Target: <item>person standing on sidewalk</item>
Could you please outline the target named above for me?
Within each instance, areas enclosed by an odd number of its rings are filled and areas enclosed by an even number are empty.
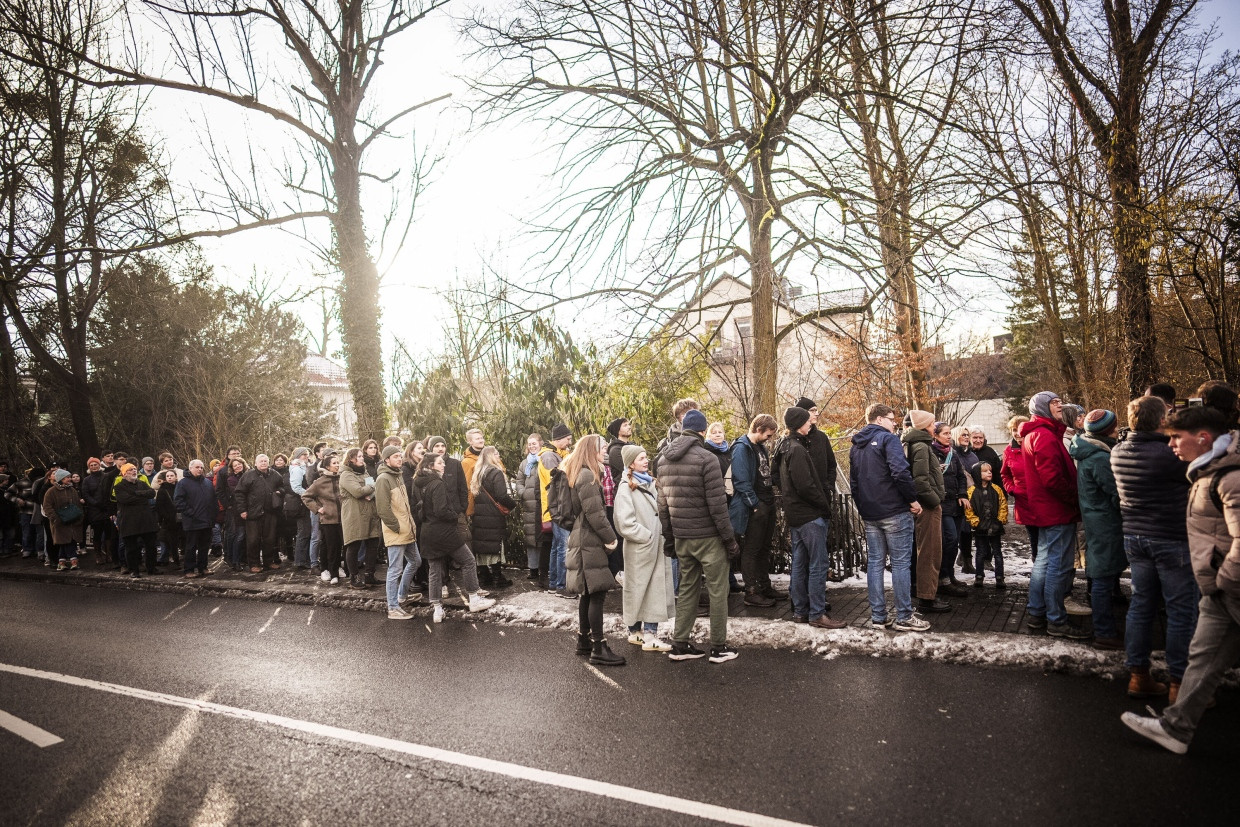
[[[1091,581],[1091,595],[1095,646],[1104,649],[1121,649],[1123,645],[1113,614],[1112,599],[1118,588],[1119,576],[1128,564],[1124,554],[1122,521],[1119,496],[1112,468],[1111,453],[1116,444],[1117,418],[1113,411],[1099,409],[1088,412],[1083,424],[1083,431],[1073,438],[1069,451],[1077,465],[1078,493],[1086,544],[1086,572]]]
[[[341,520],[346,566],[351,588],[363,589],[376,584],[374,573],[378,560],[377,543],[381,534],[381,526],[375,506],[375,495],[374,479],[369,475],[362,450],[357,448],[350,448],[345,455],[344,467],[340,474],[339,485],[341,497]]]
[[[1063,441],[1067,427],[1062,418],[1063,402],[1055,392],[1043,391],[1033,396],[1029,402],[1030,421],[1023,426],[1022,449],[1025,489],[1025,523],[1038,526],[1039,548],[1030,579],[1027,607],[1027,625],[1032,630],[1045,629],[1052,636],[1086,640],[1090,634],[1069,622],[1064,600],[1072,585],[1077,524],[1080,520],[1076,469]]]
[[[722,663],[737,657],[737,650],[727,645],[728,558],[740,555],[729,518],[723,478],[717,458],[704,447],[704,433],[708,425],[705,415],[698,410],[688,410],[681,422],[682,433],[666,446],[661,455],[658,480],[659,507],[665,554],[677,556],[681,572],[680,590],[677,596],[674,641],[669,657],[674,660],[702,658],[706,654],[688,641],[696,618],[701,581],[705,577],[710,601],[710,662]]]
[[[1013,517],[1016,523],[1025,527],[1030,541],[1032,562],[1036,562],[1038,542],[1038,527],[1026,523],[1024,516],[1027,506],[1024,478],[1025,470],[1022,449],[1023,428],[1029,421],[1029,417],[1015,416],[1008,420],[1007,425],[1010,436],[1010,443],[1005,447],[1001,472],[1002,488],[1008,496],[1014,511]]]
[[[776,451],[775,474],[779,477],[785,517],[791,536],[790,592],[794,622],[806,622],[815,627],[829,629],[842,628],[846,623],[830,618],[826,613],[825,591],[829,558],[827,547],[830,511],[830,501],[821,486],[821,480],[810,454],[809,432],[812,426],[810,412],[802,406],[788,408],[783,415],[788,434]]]
[[[151,504],[155,496],[154,490],[144,481],[139,478],[138,468],[130,462],[121,467],[121,475],[115,490],[117,509],[117,525],[126,558],[126,569],[131,576],[136,578],[141,576],[140,570],[144,556],[147,575],[156,574],[156,563],[158,522]]]
[[[195,578],[203,576],[207,573],[208,558],[212,529],[217,511],[217,505],[212,482],[206,475],[204,463],[199,459],[194,459],[189,463],[188,472],[174,487],[174,504],[180,516],[184,540],[184,578]]]
[[[767,443],[773,438],[777,430],[776,418],[768,414],[760,414],[751,421],[748,433],[735,441],[732,448],[732,479],[734,491],[729,510],[732,526],[741,546],[741,569],[745,587],[744,605],[768,608],[787,595],[774,589],[770,580],[770,547],[775,527],[775,503],[771,464]]]
[[[544,529],[544,545],[540,546],[540,569],[543,573],[547,590],[554,593],[561,593],[564,587],[565,572],[564,555],[569,529],[559,525],[552,519],[548,492],[552,473],[568,455],[568,449],[572,442],[572,432],[565,423],[559,423],[553,427],[551,434],[551,447],[544,447],[539,456],[538,468],[540,496],[543,510],[542,515]],[[548,531],[551,541],[549,545],[545,544]]]
[[[49,551],[49,557],[56,565],[57,571],[78,570],[77,549],[84,541],[84,502],[76,488],[72,485],[70,472],[62,468],[55,471],[52,485],[45,490],[41,506],[47,518],[51,536],[52,547]],[[73,516],[71,520],[65,521],[66,516]]]
[[[1240,659],[1240,467],[1240,431],[1227,431],[1228,423],[1222,412],[1196,405],[1176,412],[1169,417],[1166,428],[1171,446],[1179,458],[1189,462],[1188,477],[1192,483],[1187,506],[1187,531],[1192,567],[1202,594],[1196,628],[1190,645],[1188,664],[1174,702],[1164,710],[1160,719],[1126,712],[1120,718],[1130,729],[1180,755],[1185,753],[1224,673]]]
[[[474,507],[471,523],[471,547],[477,563],[480,585],[501,590],[514,584],[504,574],[502,568],[502,554],[508,527],[508,514],[518,505],[509,493],[507,477],[497,449],[493,446],[485,446],[477,459],[470,481],[470,491]]]
[[[383,539],[387,552],[386,598],[389,620],[410,620],[413,616],[405,607],[421,597],[409,594],[413,576],[421,562],[416,541],[416,531],[410,510],[408,496],[401,473],[404,457],[400,447],[389,446],[382,449],[379,477],[376,481],[374,494],[376,511],[381,522]]]
[[[1127,411],[1129,432],[1126,438],[1112,448],[1111,459],[1122,519],[1124,549],[1131,572],[1132,595],[1128,610],[1123,644],[1130,676],[1127,692],[1130,697],[1143,698],[1164,695],[1168,685],[1155,681],[1150,674],[1150,657],[1159,595],[1166,606],[1165,658],[1172,687],[1179,688],[1188,663],[1189,647],[1197,622],[1199,593],[1194,577],[1185,518],[1190,485],[1187,478],[1188,463],[1178,458],[1162,428],[1167,406],[1159,396],[1149,395],[1130,401]]]
[[[628,643],[642,646],[642,651],[667,652],[672,648],[658,638],[658,624],[675,618],[675,599],[670,562],[663,554],[662,529],[658,514],[656,483],[649,473],[649,456],[641,446],[628,444],[621,451],[624,470],[616,495],[614,516],[616,533],[624,540],[625,576],[622,605],[623,620],[629,631]]]
[[[267,454],[258,454],[255,458],[255,467],[244,472],[234,491],[234,508],[245,525],[246,554],[250,572],[255,574],[263,572],[264,564],[268,570],[280,569],[276,538],[276,512],[283,507],[284,479],[278,472],[271,468]]]
[[[942,552],[939,575],[939,593],[955,597],[964,597],[969,593],[955,577],[955,566],[960,545],[960,536],[964,525],[971,525],[964,514],[968,504],[968,492],[971,486],[969,474],[953,442],[951,426],[945,422],[935,422],[933,429],[934,441],[930,444],[942,471],[944,486],[942,528]]]
[[[539,550],[543,540],[542,517],[538,473],[539,455],[543,448],[542,434],[532,433],[526,439],[526,454],[518,468],[518,481],[521,493],[521,510],[523,531],[527,554],[528,580],[535,582],[539,581]]]
[[[939,583],[939,568],[942,555],[942,500],[945,492],[941,465],[931,448],[934,417],[930,412],[914,410],[908,413],[905,420],[907,427],[901,438],[905,448],[921,509],[915,520],[916,551],[915,584],[919,608],[922,612],[943,613],[951,610],[951,604],[937,598]]]
[[[328,453],[316,464],[319,469],[314,481],[310,483],[301,499],[311,513],[317,515],[317,522],[320,539],[319,551],[320,569],[320,579],[325,583],[336,586],[339,582],[339,571],[341,567],[343,540],[341,520],[341,500],[339,483],[340,457],[334,453]]]

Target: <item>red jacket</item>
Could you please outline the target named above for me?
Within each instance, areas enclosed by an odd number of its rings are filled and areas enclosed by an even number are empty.
[[[1025,466],[1016,478],[1023,481],[1024,501],[1021,508],[1023,524],[1043,527],[1070,524],[1080,521],[1076,468],[1062,440],[1066,427],[1065,423],[1035,416],[1031,421],[1022,426],[1022,460]]]
[[[1009,443],[1004,451],[1001,472],[1001,477],[1004,490],[1012,497],[1015,508],[1014,513],[1014,519],[1016,523],[1024,525],[1024,512],[1027,506],[1027,500],[1025,494],[1025,464],[1022,449],[1016,444]],[[1021,438],[1026,423],[1022,423],[1018,430],[1017,436]]]

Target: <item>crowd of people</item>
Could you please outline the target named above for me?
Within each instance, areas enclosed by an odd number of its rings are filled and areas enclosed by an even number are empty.
[[[59,463],[18,476],[0,461],[0,551],[39,558],[49,567],[77,569],[89,529],[96,561],[138,578],[178,564],[185,579],[206,576],[210,555],[222,556],[232,570],[257,575],[289,565],[311,577],[361,590],[376,586],[376,565],[385,560],[388,618],[406,621],[424,591],[438,623],[454,583],[471,613],[494,606],[490,593],[512,586],[501,565],[511,511],[520,510],[529,578],[551,593],[579,601],[577,654],[600,666],[624,665],[604,635],[603,608],[607,592],[620,588],[629,643],[678,661],[705,658],[719,664],[738,657],[727,638],[729,591],[744,590],[744,604],[764,608],[789,598],[794,622],[827,629],[841,628],[827,600],[828,538],[838,471],[835,451],[813,400],[802,398],[781,417],[761,413],[729,444],[723,423],[710,423],[695,399],[678,400],[666,438],[651,452],[632,441],[632,421],[622,418],[577,440],[566,424],[529,436],[512,485],[497,450],[479,429],[469,430],[459,459],[438,435],[406,444],[396,435],[337,452],[324,443],[248,460],[232,445],[222,461],[191,460],[183,471],[171,453],[137,459],[116,451],[88,460],[84,477]],[[1026,613],[1029,629],[1125,652],[1132,697],[1169,696],[1162,717],[1124,716],[1127,725],[1178,753],[1184,750],[1223,673],[1240,658],[1240,475],[1236,392],[1221,382],[1208,382],[1192,400],[1177,400],[1171,387],[1157,384],[1127,406],[1125,427],[1115,411],[1074,406],[1048,390],[1029,399],[1028,416],[1013,417],[1002,454],[989,445],[984,432],[936,420],[931,412],[871,404],[849,447],[848,487],[865,528],[870,625],[877,630],[923,632],[970,589],[1006,588],[1002,539],[1011,517],[1028,532],[1033,559]],[[770,579],[772,541],[780,513],[791,537],[789,591],[776,590]],[[1160,601],[1165,606],[1168,684],[1149,674],[1154,621]],[[709,615],[708,651],[689,639],[700,609]],[[1079,547],[1083,549],[1087,593],[1073,599]],[[1129,601],[1123,638],[1114,617],[1116,601]],[[1119,589],[1123,570],[1131,570],[1131,599]],[[659,637],[659,624],[673,621],[671,642]],[[1092,614],[1092,630],[1073,618]],[[887,571],[895,610],[887,607]]]

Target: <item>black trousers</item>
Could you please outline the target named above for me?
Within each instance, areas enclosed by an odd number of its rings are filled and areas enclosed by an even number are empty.
[[[157,532],[127,536],[122,538],[124,545],[127,569],[132,573],[139,572],[144,556],[146,570],[148,574],[154,573],[157,553]]]
[[[588,634],[596,641],[604,640],[603,611],[606,592],[587,593],[579,595],[579,628],[581,634]]]
[[[319,557],[321,570],[329,572],[332,578],[337,577],[342,557],[342,525],[338,523],[330,524],[320,521],[319,527],[320,537]]]
[[[757,508],[751,515],[746,532],[741,540],[741,570],[746,588],[762,589],[770,585],[770,548],[775,526],[775,511],[772,504],[759,501]]]
[[[263,567],[265,558],[267,564],[276,564],[279,560],[276,544],[276,518],[274,514],[265,514],[257,519],[245,519],[245,535],[247,564],[251,567]]]
[[[192,571],[205,572],[208,564],[208,556],[212,533],[210,527],[201,529],[191,529],[183,532],[184,552],[184,572],[188,573]]]
[[[540,580],[544,588],[548,585],[552,540],[552,536],[549,531],[545,531],[539,534],[538,552]]]
[[[117,563],[121,562],[116,526],[109,517],[90,522],[94,537],[95,550],[97,555],[105,555]]]
[[[371,538],[367,540],[354,541],[348,544],[345,550],[347,572],[352,579],[361,573],[361,569],[364,565],[366,575],[373,577],[378,559],[379,538]],[[365,546],[365,560],[359,564],[358,555],[364,544]]]

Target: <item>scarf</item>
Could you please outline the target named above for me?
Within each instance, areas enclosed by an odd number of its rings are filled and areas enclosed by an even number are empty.
[[[1192,480],[1194,472],[1203,467],[1211,461],[1225,453],[1231,443],[1231,433],[1224,433],[1215,440],[1210,450],[1191,462],[1187,471],[1190,480]]]
[[[653,481],[653,477],[647,473],[637,472],[631,470],[630,473],[633,479],[637,480],[641,485],[648,485]]]
[[[538,455],[527,455],[524,465],[524,473],[527,477],[532,474],[538,462]]]
[[[714,442],[710,440],[705,440],[722,452],[728,452],[729,444],[725,437],[722,443]]]

